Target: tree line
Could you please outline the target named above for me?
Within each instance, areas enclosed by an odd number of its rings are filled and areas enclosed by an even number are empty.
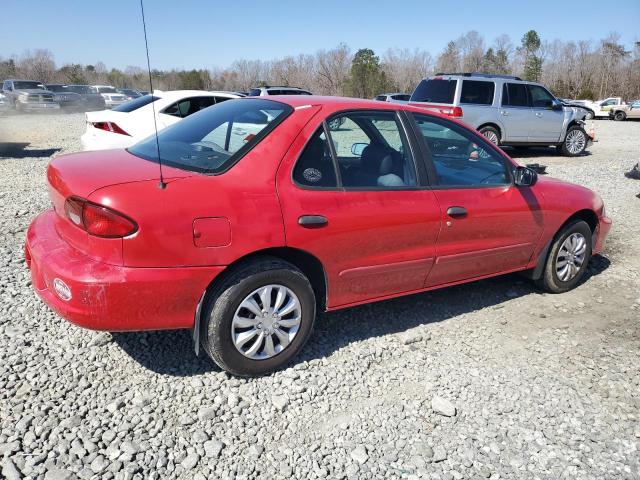
[[[640,42],[635,42],[634,48],[628,51],[615,32],[596,42],[588,40],[573,41],[543,40],[535,30],[529,30],[516,45],[508,35],[500,35],[489,44],[477,31],[470,31],[447,44],[443,51],[434,57],[427,50],[391,48],[379,55],[367,47],[353,52],[349,46],[341,44],[331,49],[270,60],[236,60],[227,68],[180,70],[151,70],[154,87],[163,90],[186,89],[245,91],[262,84],[299,86],[320,94],[371,98],[380,93],[394,91],[411,93],[419,81],[426,76],[441,72],[478,72],[510,74],[529,80],[542,82],[561,98],[594,99],[619,95],[628,100],[640,98]],[[103,84],[149,90],[148,71],[135,65],[123,69],[107,68],[101,61],[91,65],[67,64],[58,67],[51,52],[44,48],[0,60],[0,78],[28,78],[50,83]]]

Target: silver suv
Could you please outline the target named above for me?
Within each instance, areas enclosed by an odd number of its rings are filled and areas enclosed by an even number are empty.
[[[463,121],[476,129],[496,145],[517,147],[540,146],[556,146],[565,156],[576,156],[582,154],[592,140],[584,128],[584,117],[586,112],[578,107],[568,105],[558,99],[540,84],[524,81],[515,76],[497,75],[478,73],[457,73],[453,74],[441,74],[423,79],[417,86],[410,99],[410,103],[429,108]]]
[[[263,86],[261,87],[256,87],[251,89],[248,96],[260,96],[283,95],[312,95],[312,93],[306,90],[297,87],[281,86]]]

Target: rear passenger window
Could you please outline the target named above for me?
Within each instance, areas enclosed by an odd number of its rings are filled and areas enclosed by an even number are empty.
[[[528,95],[526,85],[524,84],[505,83],[503,87],[502,105],[505,106],[524,107],[528,107],[529,105]]]
[[[177,117],[184,118],[203,109],[215,104],[215,97],[191,97],[193,98],[188,98],[175,103],[165,108],[163,113]]]
[[[464,80],[462,84],[462,89],[460,103],[468,104],[491,105],[493,101],[495,86],[494,82],[469,80]]]
[[[321,127],[311,138],[297,162],[294,168],[293,174],[293,178],[296,183],[303,186],[312,187],[336,187],[337,183],[334,165],[327,140],[323,129]]]

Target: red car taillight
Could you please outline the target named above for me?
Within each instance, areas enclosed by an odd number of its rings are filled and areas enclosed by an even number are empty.
[[[92,122],[92,126],[97,129],[99,129],[110,132],[124,135],[131,136],[130,134],[125,131],[114,122]]]
[[[107,207],[93,203],[78,197],[69,197],[65,203],[65,212],[70,221],[90,234],[95,236],[107,238],[121,238],[132,234],[136,232],[138,228],[137,224],[126,216]]]
[[[463,116],[463,112],[462,108],[458,106],[453,106],[455,107],[446,107],[439,109],[439,112],[445,115],[455,118],[462,118]]]

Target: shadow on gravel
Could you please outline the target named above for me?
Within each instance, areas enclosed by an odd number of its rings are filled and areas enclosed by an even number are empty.
[[[541,295],[533,283],[516,274],[498,277],[375,303],[319,315],[315,323],[313,334],[298,356],[292,360],[292,364],[323,358],[352,343],[374,337],[398,333],[417,326],[444,321],[456,316],[489,307],[498,307],[508,300],[528,295]],[[157,373],[175,376],[192,376],[220,370],[201,349],[200,359],[195,356],[190,330],[179,330],[136,333],[112,333],[114,340],[123,350],[142,366]],[[611,263],[606,257],[597,255],[591,259],[588,272],[583,283],[605,271]]]
[[[200,357],[195,356],[191,330],[172,330],[170,331],[136,332],[124,332],[112,333],[113,340],[131,357],[142,366],[156,373],[174,376],[187,376],[200,375],[212,371],[221,371],[209,358],[206,353],[200,350]]]
[[[517,148],[509,147],[504,147],[504,151],[511,157],[515,159],[522,158],[552,157],[563,156],[560,152],[553,147],[521,147]],[[587,150],[577,157],[578,158],[592,155],[590,151]]]
[[[21,159],[26,158],[34,158],[49,157],[62,149],[60,148],[36,149],[26,149],[31,143],[19,142],[0,142],[0,159],[7,158]]]

